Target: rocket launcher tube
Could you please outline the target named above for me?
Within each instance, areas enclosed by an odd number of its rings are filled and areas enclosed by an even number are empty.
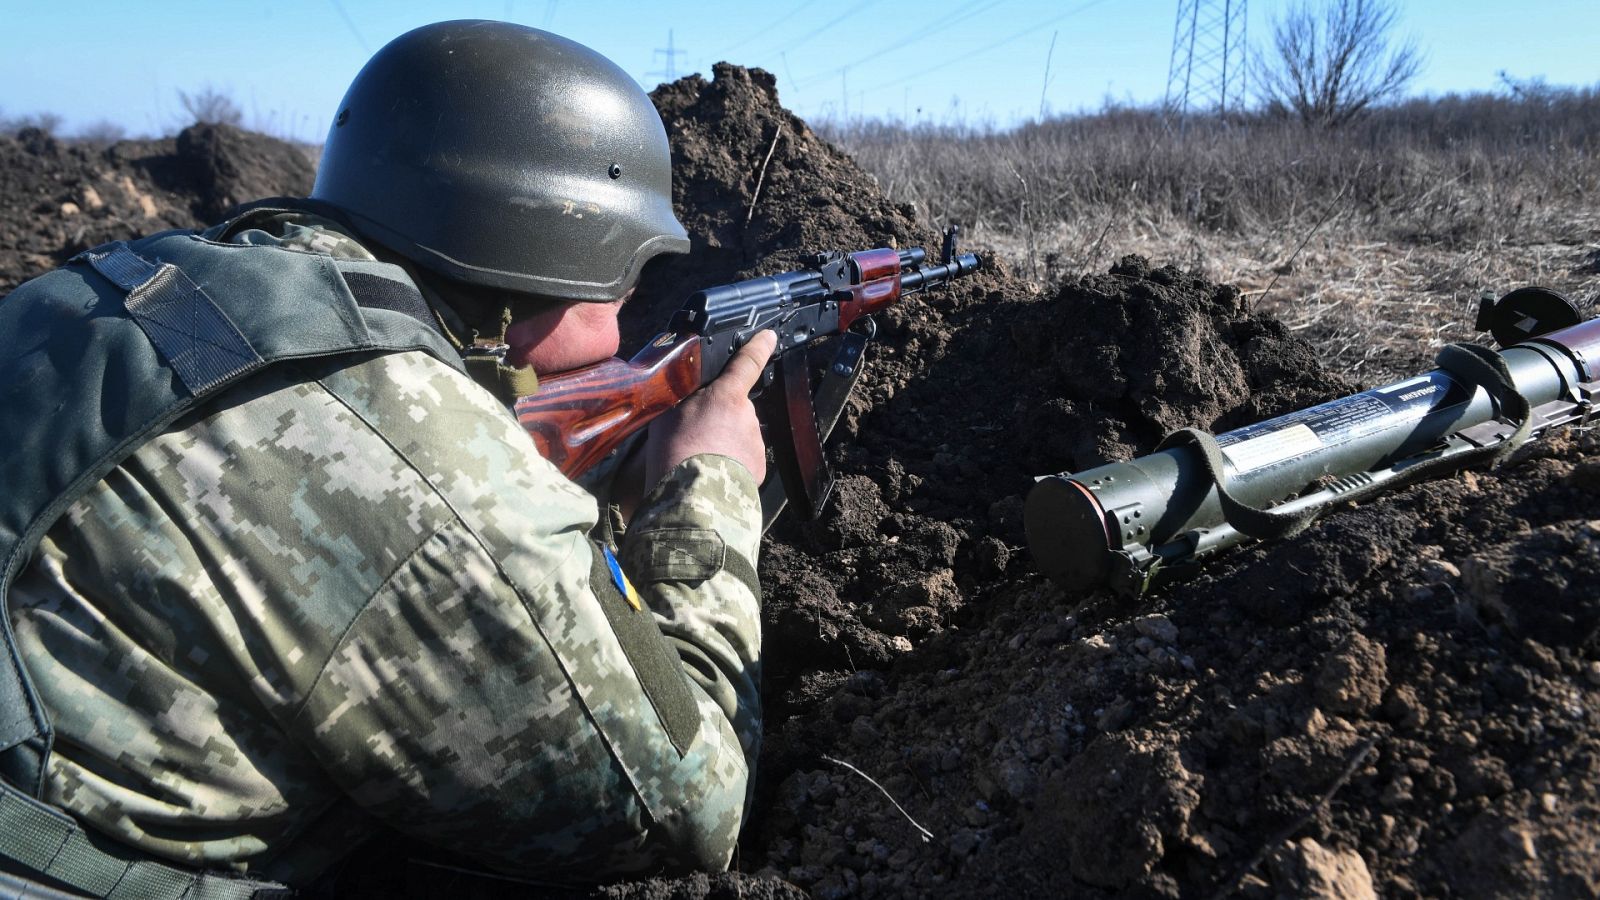
[[[1254,507],[1274,506],[1273,513],[1315,510],[1456,457],[1464,464],[1476,459],[1475,451],[1507,441],[1515,428],[1496,419],[1501,413],[1489,391],[1441,368],[1426,374],[1236,430],[1216,437],[1225,461],[1223,478],[1232,497]],[[1030,548],[1041,571],[1068,590],[1085,590],[1106,582],[1124,592],[1139,592],[1160,567],[1197,561],[1250,537],[1228,522],[1216,488],[1195,446],[1176,446],[1131,461],[1041,478],[1028,497],[1023,517]],[[1600,392],[1600,318],[1519,344],[1501,352],[1513,385],[1531,405],[1533,433],[1587,416],[1592,398]]]

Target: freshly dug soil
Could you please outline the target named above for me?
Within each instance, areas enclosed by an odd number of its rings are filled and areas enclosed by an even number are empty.
[[[36,129],[25,129],[14,136],[0,134],[0,295],[86,249],[108,241],[130,239],[172,228],[190,228],[219,221],[232,205],[263,197],[308,194],[315,171],[303,148],[226,125],[195,125],[171,139],[120,142],[108,148],[64,143]]]
[[[1276,320],[1252,313],[1236,289],[1135,257],[1040,296],[985,254],[986,269],[946,288],[908,298],[882,316],[865,377],[830,446],[838,486],[819,522],[781,521],[762,549],[768,735],[737,873],[617,884],[593,892],[615,898],[930,896],[1407,897],[1592,896],[1600,892],[1600,525],[1600,437],[1568,431],[1528,447],[1505,468],[1440,479],[1333,512],[1296,539],[1235,551],[1194,578],[1136,602],[1099,592],[1068,596],[1038,575],[1025,547],[1019,513],[1034,476],[1145,454],[1171,429],[1192,425],[1222,431],[1354,391]],[[675,147],[675,201],[693,242],[691,254],[653,264],[624,324],[630,344],[647,339],[692,289],[797,267],[818,250],[921,245],[937,252],[938,231],[883,195],[870,176],[781,107],[770,74],[719,64],[710,81],[692,75],[653,95]],[[94,153],[31,134],[0,140],[0,283],[7,287],[98,241],[215,218],[219,202],[308,189],[311,173],[264,139],[224,131]],[[489,897],[494,884],[450,890]]]
[[[1101,593],[1070,597],[1038,576],[1025,551],[1018,513],[1032,477],[1147,453],[1169,430],[1192,425],[1222,431],[1355,391],[1276,321],[1250,312],[1235,289],[1134,258],[1038,297],[993,259],[982,275],[904,302],[886,314],[857,405],[832,442],[838,480],[834,502],[818,523],[782,522],[763,550],[769,734],[740,868],[802,887],[812,896],[1373,896],[1589,896],[1600,890],[1595,740],[1600,682],[1600,521],[1588,522],[1600,476],[1593,438],[1556,435],[1504,469],[1436,481],[1337,512],[1294,540],[1237,552],[1196,579],[1136,603]],[[865,174],[781,109],[767,74],[726,66],[660,89],[654,96],[675,142],[678,200],[695,249],[672,270],[688,288],[792,268],[808,251],[935,242],[909,210],[888,205]]]

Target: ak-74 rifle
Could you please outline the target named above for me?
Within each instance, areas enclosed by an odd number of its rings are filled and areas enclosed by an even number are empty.
[[[1041,571],[1068,590],[1086,590],[1106,583],[1121,593],[1139,594],[1165,576],[1182,571],[1246,539],[1273,539],[1295,534],[1326,509],[1462,466],[1497,463],[1524,442],[1557,426],[1587,422],[1600,400],[1600,317],[1584,321],[1569,300],[1554,291],[1529,286],[1495,299],[1482,297],[1477,328],[1492,332],[1502,351],[1473,344],[1446,345],[1429,373],[1218,435],[1187,428],[1168,437],[1154,453],[1134,460],[1040,478],[1026,500],[1024,522],[1031,551]]]
[[[779,340],[754,393],[780,479],[770,479],[761,491],[765,522],[768,526],[789,500],[809,519],[821,513],[833,483],[821,449],[861,372],[865,349],[877,331],[870,316],[898,302],[903,296],[971,274],[980,266],[976,255],[956,253],[957,227],[945,233],[941,263],[925,264],[925,250],[888,248],[818,254],[809,268],[709,288],[693,294],[660,334],[629,360],[614,358],[580,369],[541,378],[537,393],[517,399],[513,410],[544,456],[569,477],[582,476],[655,418],[719,376],[737,350],[762,329],[775,331]],[[816,341],[831,338],[835,348],[814,390],[811,381],[811,351]]]

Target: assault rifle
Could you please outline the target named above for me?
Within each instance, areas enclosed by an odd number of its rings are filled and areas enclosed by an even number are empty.
[[[898,302],[903,296],[973,273],[980,265],[974,254],[957,254],[957,226],[945,233],[941,264],[924,264],[924,249],[877,249],[817,254],[809,268],[709,288],[693,294],[660,334],[629,360],[614,358],[579,369],[542,378],[537,393],[517,399],[513,410],[544,456],[571,478],[584,474],[652,420],[716,378],[739,348],[762,329],[777,331],[778,344],[758,383],[755,395],[782,487],[770,479],[761,492],[766,524],[790,501],[809,519],[821,513],[833,483],[820,446],[838,419],[861,370],[864,350],[877,331],[870,316]],[[813,391],[810,360],[814,343],[833,338],[832,356]]]
[[[1423,375],[1215,436],[1189,428],[1172,434],[1151,456],[1039,479],[1025,503],[1024,522],[1030,549],[1041,571],[1070,591],[1108,583],[1121,593],[1140,594],[1164,574],[1186,568],[1248,538],[1271,539],[1292,535],[1332,504],[1358,500],[1431,474],[1474,464],[1498,462],[1527,439],[1558,425],[1587,421],[1600,395],[1600,318],[1584,321],[1565,296],[1540,288],[1522,288],[1495,302],[1490,294],[1481,302],[1478,328],[1492,331],[1503,351],[1471,344],[1449,344],[1438,356],[1438,368]]]

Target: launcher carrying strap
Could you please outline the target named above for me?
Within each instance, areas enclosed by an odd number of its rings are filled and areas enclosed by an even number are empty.
[[[1494,402],[1500,418],[1517,423],[1513,433],[1502,441],[1461,453],[1440,456],[1406,468],[1404,479],[1412,480],[1441,471],[1477,464],[1497,465],[1526,441],[1532,432],[1531,404],[1517,388],[1503,358],[1493,350],[1476,344],[1456,343],[1444,346],[1436,358],[1436,366],[1469,388],[1483,388]],[[1304,531],[1326,506],[1313,506],[1289,512],[1255,507],[1234,497],[1227,483],[1225,458],[1215,436],[1201,429],[1187,428],[1175,431],[1162,441],[1156,451],[1189,446],[1197,452],[1206,475],[1215,486],[1226,523],[1248,537],[1267,540],[1289,537]],[[1395,486],[1394,480],[1372,483],[1341,494],[1340,501],[1357,501]]]

